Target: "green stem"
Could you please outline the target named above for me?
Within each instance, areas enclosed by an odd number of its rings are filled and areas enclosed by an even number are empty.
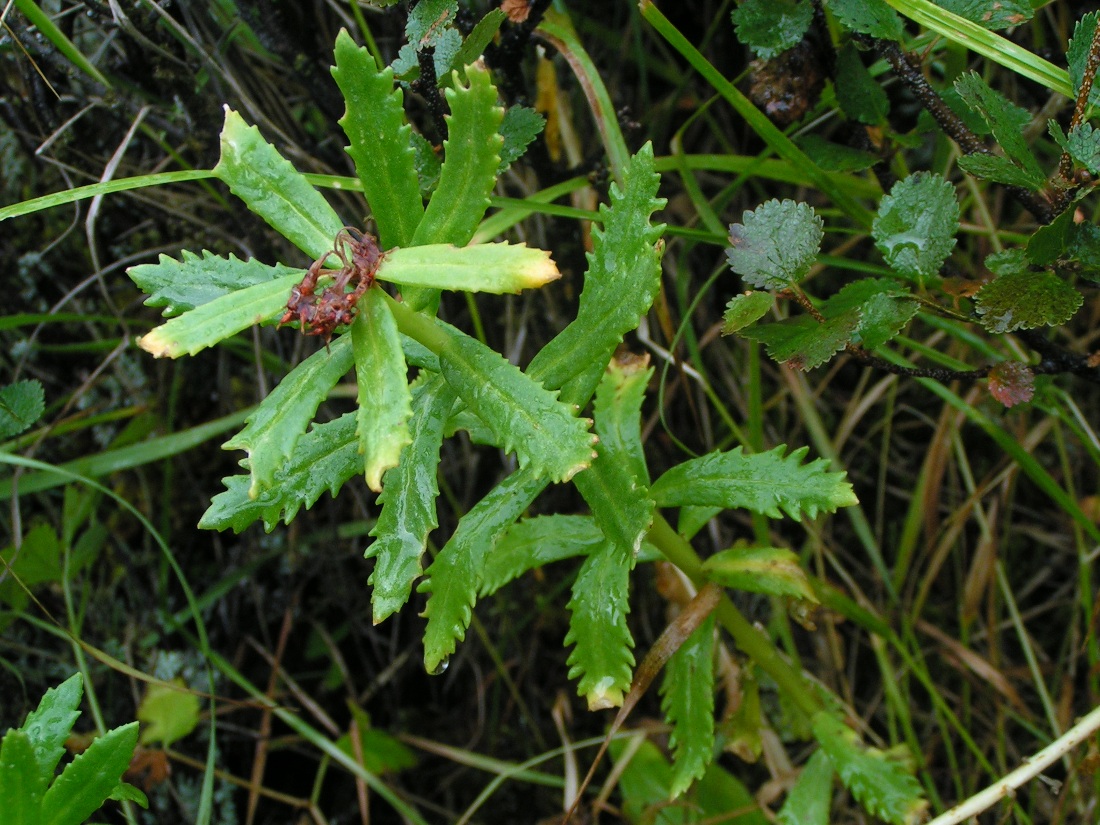
[[[790,664],[766,635],[750,623],[728,597],[723,595],[716,609],[718,620],[734,640],[738,647],[768,674],[788,698],[801,710],[810,716],[825,709],[816,693],[809,686],[799,670]],[[647,538],[675,565],[680,569],[699,587],[706,583],[701,561],[689,543],[675,531],[663,516],[657,514]]]

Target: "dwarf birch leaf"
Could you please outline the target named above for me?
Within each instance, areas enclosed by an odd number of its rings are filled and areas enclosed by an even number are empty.
[[[651,488],[651,493],[659,506],[667,507],[693,505],[721,506],[728,509],[745,508],[779,519],[781,512],[798,521],[804,512],[813,519],[820,512],[833,512],[840,507],[858,503],[850,484],[845,479],[847,473],[826,471],[828,460],[820,459],[801,464],[809,448],[801,447],[784,457],[785,446],[781,445],[767,452],[745,456],[740,446],[729,452],[717,452],[684,462],[667,471]]]
[[[954,87],[970,108],[978,112],[989,126],[997,143],[1004,149],[1006,155],[1021,167],[1026,173],[1039,181],[1039,187],[1045,182],[1043,172],[1026,141],[1024,136],[1032,118],[1030,112],[1014,104],[998,92],[994,90],[974,71],[962,74],[955,82]]]
[[[517,452],[521,468],[529,465],[537,475],[546,476],[555,481],[567,480],[592,463],[595,454],[593,448],[596,438],[588,430],[589,419],[579,419],[572,408],[557,399],[558,391],[551,392],[485,345],[441,322],[440,326],[447,334],[447,345],[440,352],[442,374],[463,401],[492,430],[503,449]]]
[[[886,295],[875,295],[860,307],[860,322],[858,330],[858,343],[868,350],[884,345],[898,335],[919,310],[919,303],[912,297],[898,297]]]
[[[914,777],[880,751],[863,746],[858,740],[857,734],[829,712],[820,712],[814,715],[812,722],[814,735],[839,775],[842,781],[860,804],[873,814],[895,825],[913,825],[922,820],[929,803],[921,798],[922,788]]]
[[[1032,400],[1034,393],[1034,373],[1025,363],[1009,361],[997,365],[991,369],[988,376],[990,393],[1007,408]]]
[[[1075,96],[1079,93],[1087,67],[1088,57],[1094,35],[1100,16],[1100,12],[1092,11],[1082,16],[1077,22],[1067,48],[1067,66]],[[1100,90],[1095,85],[1089,96],[1089,103],[1094,106],[1100,104]]]
[[[271,266],[254,259],[243,261],[232,255],[226,258],[204,251],[201,257],[185,250],[178,261],[162,253],[157,264],[144,264],[128,268],[127,274],[148,296],[145,306],[164,306],[164,316],[178,315],[201,305],[240,289],[282,278],[296,272],[301,279],[302,272],[280,264]]]
[[[22,380],[0,387],[0,439],[7,439],[27,429],[41,417],[45,409],[43,384],[36,380]]]
[[[831,762],[824,750],[818,749],[801,769],[797,780],[790,790],[786,800],[776,816],[780,825],[829,825],[834,770]]]
[[[77,673],[70,677],[57,687],[48,689],[43,696],[37,708],[29,714],[20,729],[28,734],[38,769],[44,784],[53,778],[57,766],[65,752],[65,742],[80,714],[79,706],[83,692],[83,682],[81,674]]]
[[[221,156],[213,171],[247,207],[313,259],[319,258],[332,250],[335,237],[343,226],[343,222],[324,198],[273,146],[264,140],[255,126],[248,126],[236,112],[226,107],[225,123],[221,135]]]
[[[376,273],[378,279],[403,285],[498,294],[519,292],[524,289],[539,287],[561,276],[548,251],[521,245],[502,242],[455,248],[452,244],[432,244],[392,250],[386,253]]]
[[[360,451],[364,458],[364,471],[368,487],[376,492],[381,490],[383,473],[397,465],[401,451],[411,440],[408,423],[411,412],[411,398],[407,382],[407,369],[395,320],[380,289],[366,289],[359,302],[359,309],[351,328],[358,390],[357,433]]]
[[[1045,178],[1025,170],[1007,158],[995,155],[977,153],[962,156],[957,160],[961,169],[977,177],[1003,184],[1035,190],[1041,189],[1045,184]]]
[[[883,123],[889,111],[889,100],[881,85],[873,78],[865,66],[855,45],[850,42],[838,52],[835,88],[837,102],[848,117],[867,125],[877,125]]]
[[[614,182],[609,189],[610,207],[601,204],[602,228],[593,227],[593,251],[587,254],[588,268],[576,318],[531,360],[527,373],[549,387],[564,387],[567,381],[599,362],[595,377],[598,382],[604,364],[627,332],[637,327],[639,318],[649,310],[660,286],[660,253],[657,246],[665,225],[650,225],[650,216],[666,202],[656,197],[661,177],[655,172],[652,144],[647,142],[632,158],[625,168],[622,191]]]
[[[500,163],[499,152],[503,143],[499,130],[505,111],[497,105],[497,94],[486,69],[467,67],[468,86],[458,82],[445,93],[452,114],[447,117],[448,137],[444,144],[444,159],[438,185],[411,242],[412,246],[443,243],[465,246],[471,239],[489,204],[489,195],[496,181],[496,171]]]
[[[1048,131],[1062,149],[1066,152],[1092,175],[1100,175],[1100,130],[1096,129],[1089,122],[1083,122],[1077,127],[1071,130],[1067,136],[1056,121],[1050,120],[1048,124]]]
[[[272,320],[285,309],[291,287],[302,279],[302,271],[297,271],[280,278],[231,292],[201,305],[180,316],[171,319],[139,339],[138,345],[156,357],[178,357],[184,354],[192,355],[255,324]]]
[[[38,825],[41,821],[41,800],[54,774],[42,775],[36,760],[30,737],[26,731],[9,728],[0,743],[0,802],[3,806],[5,821],[11,825]]]
[[[802,279],[816,260],[823,234],[823,222],[810,205],[789,200],[770,200],[743,215],[743,223],[730,225],[729,240],[732,246],[725,251],[731,269],[742,276],[746,282],[760,289],[776,290],[786,288]]]
[[[545,125],[545,118],[533,109],[521,106],[511,106],[505,113],[500,128],[503,143],[500,152],[500,163],[497,170],[498,176],[504,173],[510,165],[523,155],[529,144],[533,142],[542,131]]]
[[[808,30],[813,18],[813,5],[807,0],[745,0],[732,11],[731,18],[736,30],[737,40],[751,48],[758,57],[768,60],[798,44]]]
[[[356,413],[350,412],[333,421],[317,424],[300,438],[290,458],[277,470],[271,488],[260,490],[255,499],[249,497],[250,477],[242,475],[223,478],[227,490],[215,496],[199,523],[199,528],[222,530],[232,528],[237,534],[262,517],[267,532],[271,532],[280,520],[289,524],[302,506],[311,507],[326,489],[335,496],[345,481],[363,470],[363,461],[356,436]]]
[[[455,401],[455,396],[440,375],[435,375],[414,384],[412,400],[413,413],[409,423],[411,442],[401,453],[397,466],[387,471],[383,479],[382,492],[378,499],[382,511],[370,533],[376,540],[366,549],[365,557],[377,559],[368,583],[373,587],[371,597],[374,623],[378,624],[401,608],[409,599],[412,585],[421,572],[421,561],[430,532],[437,526],[436,501],[438,494],[437,471],[445,421]]]
[[[1076,212],[1076,201],[1052,221],[1036,230],[1028,241],[1025,254],[1029,261],[1040,266],[1047,266],[1067,254],[1075,231],[1074,216]]]
[[[571,612],[570,628],[564,641],[566,645],[574,645],[567,662],[570,668],[567,678],[579,680],[577,694],[586,698],[589,711],[621,706],[625,693],[630,687],[634,658],[631,652],[634,643],[627,626],[629,575],[632,562],[608,541],[588,556],[578,572],[568,608]]]
[[[327,349],[318,351],[296,367],[276,386],[249,416],[245,427],[222,446],[227,450],[243,450],[248,453],[246,465],[250,471],[249,496],[255,498],[263,490],[271,487],[277,471],[294,452],[297,443],[312,421],[320,404],[326,399],[329,391],[352,367],[354,362],[350,339],[341,336]]]
[[[454,23],[458,10],[457,0],[423,0],[410,11],[405,30],[407,40],[418,50],[437,44],[444,29]]]
[[[903,24],[899,16],[882,0],[828,0],[827,6],[847,29],[877,38],[896,41],[901,41],[904,34]]]
[[[672,779],[668,798],[674,799],[688,789],[694,780],[702,778],[713,757],[715,736],[714,721],[714,615],[707,616],[671,656],[666,666],[661,688],[661,709],[671,728],[669,745],[674,755]]]
[[[723,335],[732,334],[754,323],[766,314],[774,306],[775,299],[772,293],[765,291],[754,291],[745,293],[735,296],[727,303],[722,331]]]
[[[859,310],[851,310],[834,318],[829,318],[823,323],[809,316],[799,316],[776,323],[749,327],[740,331],[740,336],[765,344],[769,357],[791,368],[802,370],[814,369],[824,363],[853,340],[861,322]]]
[[[509,526],[517,520],[545,487],[545,482],[528,467],[517,471],[496,486],[463,517],[451,538],[441,550],[426,572],[427,577],[418,588],[418,592],[429,594],[424,614],[427,618],[424,640],[424,663],[429,673],[439,673],[456,647],[457,641],[464,639],[470,620],[486,559]]]
[[[1028,0],[998,0],[994,3],[987,0],[935,0],[936,5],[987,29],[998,30],[1022,24],[1032,19],[1034,10]]]
[[[41,810],[41,825],[78,825],[99,809],[118,785],[132,758],[137,741],[139,723],[135,721],[98,736],[84,752],[73,759],[43,795]]]
[[[975,298],[976,307],[981,323],[989,332],[1001,334],[1016,330],[1063,324],[1074,315],[1083,302],[1083,295],[1048,269],[1035,272],[1024,269],[1005,272],[979,290]]]
[[[818,600],[813,591],[796,555],[788,549],[772,547],[735,547],[717,553],[705,560],[703,570],[709,580],[726,587],[769,595],[797,598],[816,603]]]
[[[921,172],[899,181],[882,200],[879,213],[873,223],[872,232],[877,246],[890,266],[896,271],[908,277],[917,279],[935,276],[955,245],[955,235],[959,226],[959,208],[954,189],[950,183],[938,175]]]
[[[346,30],[341,29],[335,44],[336,66],[331,70],[346,102],[346,112],[339,122],[349,139],[348,154],[352,157],[378,232],[380,247],[386,249],[409,244],[424,213],[415,164],[412,129],[405,119],[402,91],[394,86],[392,68],[380,69],[368,49],[357,47]]]

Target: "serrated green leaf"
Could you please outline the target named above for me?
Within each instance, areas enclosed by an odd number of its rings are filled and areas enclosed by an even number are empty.
[[[780,201],[773,199],[762,204],[755,210],[744,212],[741,224],[731,224],[729,238],[731,245],[726,254],[731,269],[742,276],[745,281],[760,289],[776,290],[786,288],[802,279],[816,260],[823,234],[823,221],[808,204],[787,200]]]
[[[655,372],[648,364],[648,358],[625,357],[613,359],[608,366],[604,377],[597,389],[594,405],[595,428],[601,442],[616,459],[623,462],[640,482],[648,485],[649,477],[641,435],[641,409],[646,391]]]
[[[280,264],[271,266],[254,259],[243,261],[232,255],[226,258],[204,251],[201,257],[185,250],[178,261],[162,253],[157,264],[145,264],[127,268],[127,274],[141,290],[149,296],[144,304],[152,307],[163,306],[165,317],[175,316],[240,289],[268,282],[294,274],[300,279],[303,272]]]
[[[505,451],[516,451],[521,467],[530,466],[537,475],[544,475],[555,481],[566,481],[591,464],[594,457],[595,436],[588,431],[589,420],[578,418],[573,409],[558,400],[558,391],[551,392],[485,345],[442,322],[439,327],[447,333],[448,344],[440,353],[442,374],[458,395],[477,416],[488,425]]]
[[[568,678],[579,679],[577,694],[586,698],[589,711],[621,706],[625,693],[630,687],[634,659],[631,649],[634,643],[626,623],[629,606],[628,593],[631,561],[608,541],[588,556],[577,574],[568,608],[571,612],[570,627],[564,641],[565,645],[575,645],[567,661],[569,667]]]
[[[913,825],[922,820],[929,803],[921,798],[922,788],[914,777],[880,751],[862,746],[856,734],[831,713],[819,711],[812,719],[814,735],[839,775],[844,785],[850,790],[857,801],[873,814],[895,825]]]
[[[975,296],[976,307],[982,326],[990,332],[1000,334],[1019,329],[1030,329],[1042,326],[1056,326],[1069,320],[1083,303],[1083,295],[1048,269],[1036,272],[1024,270],[1006,272],[981,288]]]
[[[45,410],[43,385],[37,380],[27,379],[0,387],[0,439],[6,439],[18,434],[31,426],[41,417]]]
[[[833,512],[840,507],[858,503],[845,472],[827,472],[828,460],[820,459],[801,464],[809,448],[801,447],[784,458],[785,446],[781,445],[765,453],[744,455],[741,446],[727,452],[717,452],[684,462],[666,472],[651,488],[651,494],[660,506],[710,505],[728,508],[746,508],[778,519],[782,512],[799,521],[803,512],[813,518],[820,512]]]
[[[1088,57],[1094,35],[1100,16],[1100,12],[1093,11],[1084,15],[1077,21],[1067,49],[1067,67],[1075,97],[1079,93],[1087,67]],[[1100,104],[1100,88],[1094,86],[1090,94],[1089,103],[1094,106]]]
[[[560,277],[560,273],[547,251],[520,244],[503,242],[455,248],[452,244],[432,244],[392,250],[386,254],[376,273],[378,279],[403,285],[498,294],[519,292],[524,289],[539,287]]]
[[[848,29],[877,38],[901,42],[904,34],[904,28],[900,17],[882,0],[828,0],[827,5],[839,21]]]
[[[800,564],[797,555],[787,549],[772,547],[734,547],[715,554],[704,561],[702,569],[709,580],[726,587],[769,595],[798,598],[814,603],[818,601]]]
[[[957,160],[961,169],[977,177],[1012,186],[1017,186],[1032,190],[1040,190],[1046,183],[1042,175],[1035,175],[1017,165],[1007,158],[995,155],[977,153],[962,156]]]
[[[859,52],[853,43],[849,42],[838,52],[835,87],[837,102],[847,117],[867,125],[877,125],[883,123],[889,111],[889,100],[881,85],[874,79],[864,65]]]
[[[1100,228],[1090,223],[1082,223],[1072,225],[1067,251],[1070,257],[1078,261],[1086,268],[1092,270],[1100,270]]]
[[[270,488],[277,472],[294,452],[296,445],[313,419],[320,404],[326,399],[330,389],[353,367],[354,361],[350,338],[342,337],[335,340],[329,348],[316,352],[292,370],[267,396],[248,418],[245,427],[222,446],[227,450],[245,450],[248,454],[246,459],[250,474],[249,496],[255,499],[262,491]]]
[[[427,577],[418,588],[418,592],[430,594],[423,614],[428,618],[424,638],[424,659],[426,669],[431,673],[440,672],[455,649],[457,642],[463,639],[471,618],[485,560],[509,526],[516,521],[544,488],[546,483],[529,467],[520,469],[498,484],[461,519],[455,532],[425,573]]]
[[[360,451],[364,459],[364,470],[368,487],[376,492],[381,490],[383,473],[397,465],[402,449],[412,440],[407,422],[412,412],[406,365],[396,324],[381,289],[367,289],[359,302],[359,311],[352,325],[351,335],[353,342],[358,391],[357,430]]]
[[[767,291],[752,291],[735,296],[727,303],[722,331],[722,335],[728,335],[736,332],[754,323],[762,317],[773,307],[775,300],[774,295]]]
[[[156,357],[178,357],[184,354],[192,355],[253,325],[272,320],[284,311],[292,286],[302,279],[303,274],[300,270],[286,276],[229,293],[202,305],[155,328],[139,340],[137,344]]]
[[[764,344],[771,358],[791,368],[802,370],[814,369],[827,361],[848,344],[852,343],[860,327],[861,319],[859,310],[851,310],[822,323],[809,316],[803,315],[770,324],[752,326],[738,331],[741,336]]]
[[[264,140],[255,126],[248,126],[236,112],[226,107],[225,123],[221,135],[221,156],[213,171],[246,206],[313,259],[320,258],[332,250],[336,235],[343,226],[343,222],[321,194],[270,144]]]
[[[42,825],[78,825],[99,809],[118,784],[132,757],[138,738],[138,722],[132,722],[97,737],[87,750],[75,757],[44,794],[41,807]]]
[[[991,128],[994,138],[1009,157],[1031,176],[1043,181],[1044,175],[1024,136],[1032,118],[1031,113],[1009,101],[1006,97],[993,89],[974,71],[962,74],[955,82],[954,87],[970,108],[978,112]]]
[[[576,556],[587,556],[607,541],[591,516],[567,515],[550,515],[525,519],[511,526],[498,542],[491,556],[487,559],[482,572],[479,596],[483,598],[492,594],[508,583],[534,568]]]
[[[24,730],[9,729],[0,742],[0,807],[3,811],[6,825],[39,825],[41,821],[41,801],[47,787],[48,778],[52,778],[52,771],[47,776],[41,772],[28,734]]]
[[[1096,129],[1087,121],[1072,129],[1067,137],[1055,120],[1049,120],[1048,125],[1048,131],[1062,149],[1066,152],[1092,175],[1100,175],[1100,130]]]
[[[786,800],[777,815],[777,819],[780,825],[829,825],[834,770],[831,761],[824,751],[819,749],[815,752],[801,769],[797,780],[790,790]]]
[[[140,739],[141,744],[159,743],[166,747],[190,734],[199,723],[200,705],[198,696],[190,691],[182,677],[171,681],[179,690],[160,684],[150,684],[137,710],[137,719],[145,725],[141,732]]]
[[[533,109],[521,106],[512,106],[506,111],[499,130],[504,141],[499,154],[501,159],[497,172],[498,176],[504,173],[513,162],[523,155],[527,147],[542,131],[545,125],[545,118]]]
[[[365,768],[373,774],[392,773],[415,766],[418,761],[413,752],[400,741],[372,725],[370,715],[355,704],[349,700],[348,704],[354,723],[351,732],[358,735],[358,743],[354,747],[351,737],[351,733],[345,734],[336,741],[335,745],[349,757],[361,762]]]
[[[666,202],[656,197],[661,177],[655,172],[652,144],[647,142],[626,166],[622,191],[614,182],[610,188],[610,208],[601,204],[602,228],[593,228],[593,251],[587,255],[588,267],[576,319],[544,347],[531,361],[527,373],[549,387],[562,387],[571,379],[596,365],[594,387],[607,360],[627,332],[637,327],[639,318],[647,312],[657,293],[660,283],[660,253],[656,246],[665,226],[650,224],[650,215]]]
[[[938,175],[922,172],[900,180],[882,200],[878,215],[873,223],[872,232],[877,246],[892,269],[908,277],[919,279],[935,276],[956,244],[955,234],[959,226],[959,208],[953,185]]]
[[[83,692],[82,676],[78,672],[56,688],[49,688],[40,701],[38,708],[30,713],[20,729],[28,733],[35,755],[35,759],[42,777],[47,780],[52,776],[65,751],[65,743],[79,714],[79,705]]]
[[[652,370],[641,369],[636,365],[623,366],[612,362],[597,390],[594,410],[595,428],[599,440],[596,445],[597,457],[590,468],[575,477],[574,482],[591,509],[594,518],[604,535],[632,564],[653,521],[654,504],[647,491],[648,476],[640,434],[640,405]]]
[[[998,0],[994,2],[987,0],[933,0],[937,5],[959,16],[990,30],[998,30],[1026,23],[1034,17],[1034,10],[1028,0]]]
[[[436,501],[439,492],[436,476],[445,421],[457,398],[441,376],[435,375],[414,384],[412,403],[413,413],[409,423],[411,442],[402,453],[397,466],[389,470],[383,478],[383,489],[378,501],[381,511],[370,533],[375,539],[363,555],[376,558],[375,567],[368,581],[372,588],[371,598],[374,624],[378,624],[401,608],[409,599],[413,583],[422,571],[421,561],[430,532],[437,526]]]
[[[688,789],[694,780],[702,778],[714,755],[715,738],[714,717],[714,615],[708,615],[673,654],[666,665],[660,692],[662,697],[661,710],[671,728],[669,745],[674,755],[672,779],[668,798],[674,799]]]
[[[499,130],[505,110],[497,105],[497,94],[487,69],[467,67],[467,86],[459,82],[445,93],[451,112],[448,118],[448,137],[444,144],[444,158],[438,186],[414,235],[412,246],[447,243],[462,247],[470,241],[489,204],[489,196],[496,181],[496,171],[500,163],[499,152],[503,143]]]
[[[333,421],[316,425],[300,438],[294,452],[283,466],[277,471],[271,488],[260,492],[254,500],[248,496],[250,477],[242,475],[222,479],[228,489],[214,497],[199,523],[199,528],[222,530],[232,528],[237,534],[262,517],[267,532],[271,532],[280,520],[289,524],[302,506],[311,507],[326,489],[335,496],[345,481],[363,470],[363,462],[355,432],[356,413],[350,412]]]
[[[738,40],[751,48],[758,57],[768,60],[798,44],[809,29],[813,16],[813,5],[806,0],[745,0],[732,11],[731,16]]]
[[[346,30],[341,29],[335,44],[335,66],[332,73],[346,101],[346,112],[339,122],[349,140],[347,151],[353,160],[376,225],[381,249],[388,249],[409,244],[424,213],[416,169],[412,129],[405,120],[402,91],[394,86],[393,72],[390,68],[381,69],[367,49],[357,47]]]

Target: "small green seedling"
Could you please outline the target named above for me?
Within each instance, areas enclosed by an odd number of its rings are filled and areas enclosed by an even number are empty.
[[[8,730],[0,744],[0,807],[5,825],[80,825],[109,799],[134,801],[147,808],[147,800],[143,792],[121,780],[132,758],[138,737],[138,722],[129,723],[97,737],[85,751],[75,757],[57,775],[57,768],[66,750],[65,743],[80,712],[78,708],[83,691],[82,676],[78,673],[44,695],[37,709],[29,714],[21,728]]]

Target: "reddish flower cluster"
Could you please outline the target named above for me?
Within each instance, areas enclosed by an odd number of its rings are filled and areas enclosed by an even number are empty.
[[[327,346],[336,327],[350,324],[354,318],[355,306],[359,299],[374,282],[376,272],[384,256],[373,236],[351,227],[344,227],[336,236],[332,253],[339,259],[342,265],[339,269],[324,269],[324,262],[330,255],[325,255],[314,262],[301,282],[292,288],[285,312],[279,323],[284,324],[297,320],[303,334],[324,336]],[[318,294],[317,288],[320,277],[331,277],[333,281]],[[349,263],[345,247],[351,248],[351,259]]]

